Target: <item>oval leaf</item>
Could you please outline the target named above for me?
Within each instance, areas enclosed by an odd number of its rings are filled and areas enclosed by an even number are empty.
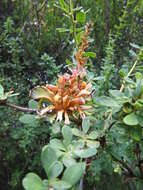
[[[84,173],[85,169],[85,163],[77,163],[71,166],[66,169],[63,175],[63,180],[67,182],[73,186],[74,185],[81,179]]]
[[[51,166],[49,169],[48,176],[48,178],[52,179],[50,178],[55,178],[59,176],[63,170],[63,164],[59,161],[55,161]]]
[[[26,175],[22,182],[23,185],[25,190],[43,190],[44,185],[43,184],[43,183],[40,177],[37,175],[33,173],[30,173]]]
[[[53,190],[65,190],[71,188],[71,184],[68,183],[68,182],[61,180],[59,181],[51,181],[50,185],[55,189]]]
[[[130,126],[137,125],[138,124],[138,120],[136,115],[134,114],[136,113],[130,113],[132,114],[127,114],[129,115],[125,116],[123,120],[126,125],[132,125]]]
[[[64,138],[66,142],[66,143],[70,143],[72,139],[72,131],[70,127],[66,126],[65,125],[62,129],[62,133]]]
[[[75,164],[76,162],[76,160],[69,155],[65,155],[62,160],[64,165],[67,167],[71,167],[70,166]]]
[[[83,12],[79,12],[76,14],[76,18],[77,22],[79,22],[84,23],[86,20],[86,14]]]
[[[38,121],[36,120],[35,115],[29,114],[25,114],[19,118],[20,122],[26,124],[32,125],[32,126],[37,124]]]
[[[44,168],[47,175],[48,177],[49,170],[52,164],[56,161],[57,161],[57,157],[55,152],[51,147],[47,146],[43,147],[41,155],[41,158],[42,164]]]
[[[0,85],[0,96],[3,96],[4,94],[4,89],[2,85]]]
[[[85,118],[84,118],[82,122],[82,128],[84,133],[86,134],[88,131],[90,127],[90,123],[89,119]]]
[[[86,58],[87,57],[95,58],[96,57],[96,53],[92,52],[86,52],[83,54]]]
[[[86,149],[76,150],[74,151],[75,155],[81,158],[88,158],[93,156],[96,155],[97,151],[97,149],[95,148],[88,148]]]
[[[29,108],[33,109],[37,109],[38,107],[38,103],[34,100],[30,100],[28,103]]]
[[[39,99],[43,98],[48,99],[52,96],[51,95],[47,89],[45,88],[47,87],[42,87],[39,86],[35,87],[35,88],[31,90],[30,95],[31,98],[35,99]]]

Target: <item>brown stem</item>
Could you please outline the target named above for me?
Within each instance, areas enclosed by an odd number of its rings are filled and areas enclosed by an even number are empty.
[[[37,11],[39,12],[47,5],[48,1],[49,0],[45,0],[42,4],[41,6]]]
[[[40,37],[40,28],[41,30],[40,25],[40,21],[39,14],[38,10],[39,0],[35,0],[35,7],[36,15],[37,19],[36,17],[37,21],[37,31],[38,41]]]
[[[120,163],[123,167],[124,168],[129,172],[130,177],[137,177],[133,172],[131,168],[122,160],[120,160],[113,155],[111,154],[112,157],[115,161]]]
[[[39,109],[34,109],[22,107],[11,103],[7,101],[3,102],[0,104],[1,105],[5,105],[9,107],[14,109],[15,110],[21,111],[24,112],[30,112],[31,113],[39,111],[37,110]]]
[[[105,2],[105,13],[106,27],[106,36],[108,40],[108,36],[110,29],[110,2],[111,1],[107,0]]]
[[[143,167],[141,159],[141,153],[140,146],[137,142],[136,147],[136,153],[138,161],[138,165],[140,172],[142,179],[143,177]]]

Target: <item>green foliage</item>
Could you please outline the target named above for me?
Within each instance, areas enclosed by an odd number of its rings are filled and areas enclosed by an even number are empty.
[[[85,164],[83,163],[76,163],[66,168],[61,179],[62,180],[58,179],[58,177],[62,172],[64,168],[62,163],[59,160],[58,162],[58,157],[56,157],[56,153],[55,150],[48,146],[44,146],[41,155],[41,161],[47,175],[48,179],[42,181],[39,176],[35,175],[37,174],[31,173],[27,174],[25,178],[23,180],[23,185],[26,190],[32,190],[35,188],[39,190],[43,190],[46,188],[48,189],[53,188],[58,190],[63,189],[63,190],[71,188],[71,186],[74,186],[80,179],[83,175],[85,170]]]
[[[48,1],[42,0],[36,1],[23,0],[25,1],[14,0],[0,1],[0,116],[1,120],[0,135],[0,186],[2,190],[17,190],[22,189],[31,190],[54,189],[58,190],[71,189],[111,189],[140,190],[143,186],[143,147],[142,143],[143,127],[143,69],[142,65],[143,59],[143,4],[142,0],[114,1],[105,0],[107,1],[93,0],[88,1],[54,0]],[[67,72],[71,72],[69,68],[76,64],[73,52],[79,47],[86,22],[90,20],[92,23],[92,30],[90,34],[88,50],[82,54],[90,59],[86,65],[87,71],[86,80],[91,81],[93,90],[91,94],[92,98],[90,104],[92,107],[92,111],[83,121],[75,114],[69,127],[62,123],[54,122],[50,114],[45,118],[39,118],[35,111],[31,113],[23,113],[19,112],[14,109],[6,107],[6,103],[19,105],[36,110],[43,107],[48,103],[44,100],[39,103],[33,100],[29,100],[29,93],[30,89],[37,85],[43,85],[47,83],[55,84],[58,75]],[[137,63],[128,77],[128,75],[137,59]],[[122,91],[120,87],[123,83],[124,87]]]

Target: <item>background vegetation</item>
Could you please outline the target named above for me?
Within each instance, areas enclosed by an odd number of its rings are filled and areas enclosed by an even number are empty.
[[[74,36],[74,31],[73,20],[67,17],[62,9],[61,1],[53,0],[0,0],[0,82],[7,92],[11,89],[20,94],[9,99],[10,102],[26,107],[34,108],[38,105],[29,98],[29,92],[34,86],[49,83],[55,84],[58,74],[68,72],[68,64],[70,67],[74,59],[73,54],[76,48],[75,41],[79,40],[78,35],[82,30],[86,22],[90,20],[92,23],[92,30],[90,36],[90,41],[88,51],[96,53],[96,57],[92,58],[90,56],[87,66],[87,78],[91,80],[94,92],[93,105],[96,108],[93,115],[89,117],[91,127],[98,132],[98,138],[100,137],[100,145],[97,155],[91,159],[84,180],[84,189],[110,189],[141,190],[143,187],[143,156],[142,129],[143,125],[142,102],[142,84],[143,76],[142,57],[141,50],[143,46],[143,0],[88,0],[73,0],[73,10],[80,6],[80,10],[73,11],[73,19],[77,20],[77,36]],[[22,189],[22,180],[26,173],[33,171],[39,175],[45,177],[40,160],[40,155],[42,147],[50,141],[51,134],[56,137],[61,124],[56,122],[51,123],[49,119],[45,120],[39,120],[23,118],[25,114],[1,105],[0,110],[0,182],[1,190],[17,190]],[[131,121],[124,117],[131,113],[136,113],[138,110],[136,103],[139,99],[141,108],[138,114],[140,118],[139,122],[134,123],[136,115]],[[122,81],[127,84],[125,94],[119,93],[119,91]],[[128,73],[137,59],[137,65],[129,77]],[[112,123],[108,115],[111,111],[115,114]],[[105,132],[105,121],[110,132]],[[65,0],[67,4],[71,1]]]

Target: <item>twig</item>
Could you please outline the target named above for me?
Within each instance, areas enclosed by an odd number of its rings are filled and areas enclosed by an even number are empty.
[[[69,15],[71,19],[73,30],[73,37],[75,41],[76,46],[77,46],[76,33],[76,19],[75,21],[72,9],[72,1],[70,0],[69,3],[69,9],[70,11]]]
[[[27,21],[25,21],[22,28],[21,29],[17,37],[16,38],[17,41],[20,36],[24,31],[27,24]]]
[[[124,168],[129,172],[131,178],[132,177],[137,177],[133,172],[131,168],[122,160],[117,159],[115,156],[111,154],[112,158],[116,161],[120,163],[123,167]]]
[[[108,128],[108,130],[109,132],[112,127],[116,122],[115,120],[114,122],[112,122]]]
[[[45,0],[41,6],[37,11],[40,12],[45,6],[48,2],[48,0]]]
[[[79,188],[82,190],[83,188],[83,177],[80,181]]]
[[[137,59],[128,73],[126,77],[128,78],[131,74],[135,68],[138,62],[138,59]],[[121,92],[123,92],[125,85],[125,80],[124,80],[121,86],[120,91]]]
[[[38,35],[37,33],[38,39],[39,41],[40,35],[40,20],[39,15],[38,6],[39,0],[35,0],[35,7],[37,20],[37,31]]]
[[[136,153],[138,161],[138,165],[140,172],[142,179],[143,177],[143,168],[141,158],[141,153],[140,146],[137,142],[136,147]]]
[[[36,112],[37,114],[38,109],[33,109],[19,106],[11,103],[7,101],[3,102],[0,104],[1,105],[3,105],[1,106],[5,105],[16,110],[24,112],[28,112],[32,113]]]

